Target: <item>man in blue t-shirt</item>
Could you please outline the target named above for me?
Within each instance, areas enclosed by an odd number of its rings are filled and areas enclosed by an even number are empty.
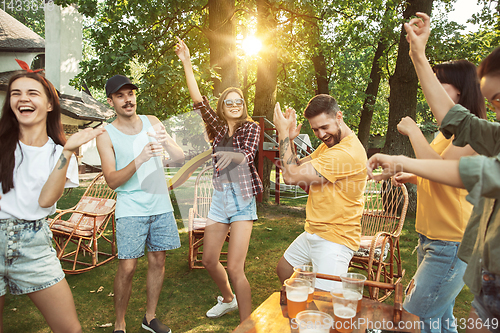
[[[155,317],[156,308],[163,282],[166,251],[180,247],[180,241],[164,174],[163,167],[165,161],[184,162],[184,152],[169,135],[159,120],[153,116],[136,115],[136,87],[126,76],[116,75],[107,81],[105,89],[108,103],[116,110],[116,119],[105,128],[106,132],[101,135],[97,141],[97,146],[100,156],[103,173],[109,186],[117,192],[116,217],[116,234],[119,264],[114,284],[114,300],[116,317],[114,333],[125,333],[125,315],[132,288],[132,279],[134,275],[138,258],[143,256],[146,244],[148,248],[147,298],[146,313],[143,319],[142,327],[150,332],[161,333],[170,333],[170,329]],[[171,156],[168,160],[162,161],[163,149]]]

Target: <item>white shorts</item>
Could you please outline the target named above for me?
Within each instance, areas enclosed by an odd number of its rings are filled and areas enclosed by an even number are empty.
[[[333,275],[339,275],[348,271],[349,263],[353,255],[354,251],[345,246],[326,240],[315,234],[311,234],[305,231],[295,239],[285,252],[283,256],[288,263],[294,267],[300,265],[311,263],[316,268],[318,273]],[[315,283],[315,288],[328,291],[336,287],[341,287],[340,282],[336,282],[322,279],[317,279]]]

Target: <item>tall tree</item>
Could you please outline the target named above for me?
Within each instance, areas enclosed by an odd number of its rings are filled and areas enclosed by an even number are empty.
[[[402,24],[401,31],[399,40],[398,53],[395,70],[389,81],[390,86],[389,107],[389,117],[386,140],[382,151],[391,154],[400,154],[409,156],[413,156],[413,150],[407,137],[402,136],[397,130],[397,125],[402,117],[409,116],[415,119],[416,115],[418,80],[413,64],[409,56],[409,45],[406,39],[406,33]],[[433,0],[407,0],[407,6],[403,14],[403,21],[407,22],[417,11],[431,14]]]
[[[398,155],[414,156],[413,148],[408,138],[400,134],[397,130],[397,125],[401,119],[406,116],[416,119],[418,80],[413,64],[409,56],[409,45],[406,39],[406,33],[404,28],[401,24],[401,31],[399,40],[398,53],[395,70],[389,81],[390,86],[389,107],[389,118],[385,143],[382,151],[389,154]],[[433,0],[407,0],[407,6],[403,14],[404,22],[407,22],[417,12],[424,12],[430,15],[432,10]],[[416,188],[409,188],[409,211],[415,211],[416,207]]]
[[[371,68],[370,77],[365,93],[365,98],[358,127],[358,138],[367,151],[370,135],[370,130],[373,116],[374,108],[378,93],[382,74],[381,61],[391,41],[390,38],[390,34],[392,29],[392,25],[388,17],[390,16],[393,11],[391,9],[392,3],[387,0],[383,23],[381,23],[383,26],[379,34],[378,41]]]
[[[209,14],[209,28],[206,33],[209,41],[210,53],[210,62],[211,66],[219,76],[213,78],[214,82],[214,96],[219,96],[222,91],[229,87],[239,87],[237,66],[235,48],[236,50],[236,31],[234,22],[235,8],[235,0],[208,0]]]
[[[276,102],[277,74],[277,53],[275,44],[276,36],[276,28],[277,24],[272,5],[269,0],[256,0],[257,8],[258,20],[257,29],[257,37],[262,41],[262,48],[259,54],[260,58],[258,64],[253,116],[263,116],[272,121],[274,106]],[[272,161],[264,159],[264,168],[263,181],[264,187],[263,202],[265,203],[269,199],[270,175],[273,165]]]

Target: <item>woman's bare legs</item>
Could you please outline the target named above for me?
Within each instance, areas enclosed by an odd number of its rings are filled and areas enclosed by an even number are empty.
[[[202,263],[209,273],[221,292],[225,303],[231,302],[233,298],[233,294],[231,289],[226,271],[219,260],[221,251],[230,225],[213,221],[207,218],[207,224],[204,231]]]
[[[252,310],[251,295],[251,288],[244,271],[246,258],[253,225],[253,221],[239,221],[231,223],[231,233],[228,250],[228,266],[227,270],[234,288],[237,298],[240,317],[240,322],[250,316]]]
[[[82,332],[82,329],[78,319],[72,294],[66,279],[65,279],[52,286],[45,289],[28,294],[29,297],[40,311],[44,317],[52,331],[55,333],[78,333]]]

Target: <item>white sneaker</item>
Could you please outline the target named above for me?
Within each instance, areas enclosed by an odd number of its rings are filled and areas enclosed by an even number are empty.
[[[218,296],[217,301],[218,299],[218,303],[214,306],[208,311],[207,310],[206,316],[210,318],[218,318],[229,312],[233,311],[238,309],[238,306],[235,294],[232,301],[228,303],[224,303],[223,300],[224,300],[222,296]]]

